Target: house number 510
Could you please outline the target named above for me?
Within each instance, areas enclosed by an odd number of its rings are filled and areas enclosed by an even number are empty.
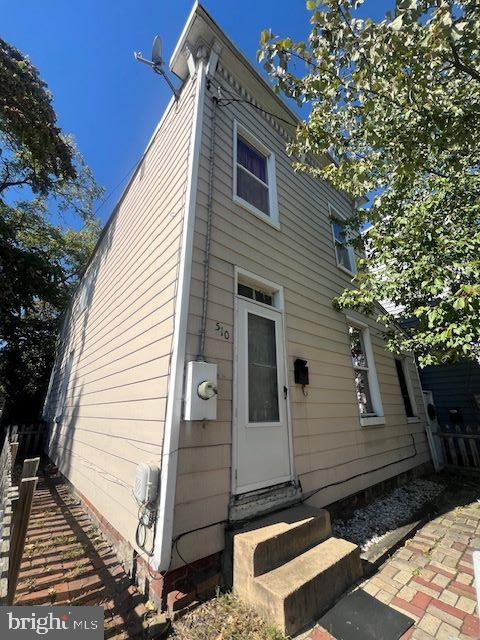
[[[220,335],[222,337],[226,340],[230,340],[230,332],[222,325],[218,322],[216,324],[216,330]]]

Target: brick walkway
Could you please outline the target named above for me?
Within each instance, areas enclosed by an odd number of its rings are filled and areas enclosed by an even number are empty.
[[[146,610],[143,598],[132,585],[108,544],[104,541],[84,510],[58,478],[47,478],[41,477],[35,495],[15,601],[16,605],[60,604],[103,606],[105,610],[105,637],[114,640],[125,640],[142,636]]]
[[[475,502],[455,508],[429,522],[385,563],[375,575],[363,582],[360,586],[372,596],[415,619],[415,624],[400,640],[427,640],[480,639],[480,625],[476,603],[476,595],[473,583],[472,550],[480,550],[480,502]],[[326,640],[333,637],[318,626],[310,636],[312,640]]]

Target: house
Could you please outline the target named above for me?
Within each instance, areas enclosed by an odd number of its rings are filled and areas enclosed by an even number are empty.
[[[118,553],[163,604],[206,575],[205,582],[219,580],[220,561],[230,525],[305,499],[313,507],[323,507],[389,481],[423,472],[430,463],[421,390],[414,362],[408,358],[397,359],[384,348],[380,327],[370,318],[335,311],[331,300],[349,285],[356,259],[342,232],[342,221],[352,210],[353,202],[324,182],[294,172],[284,147],[294,132],[296,117],[199,4],[195,4],[170,60],[170,69],[181,81],[178,99],[173,96],[136,170],[104,230],[63,324],[45,409],[50,428],[48,454],[116,544]],[[141,490],[149,497],[139,501]]]
[[[480,363],[474,360],[462,359],[456,362],[432,365],[419,369],[419,376],[425,398],[426,404],[433,404],[435,411],[435,425],[443,430],[458,430],[462,432],[478,432],[480,425]],[[406,317],[402,306],[395,305],[390,300],[382,301],[383,307],[391,314],[402,327],[407,330],[415,325],[418,321],[414,318]]]
[[[423,389],[430,392],[436,410],[438,422],[441,427],[460,427],[460,431],[464,432],[466,428],[478,433],[480,426],[480,365],[473,361],[464,360],[457,363],[428,366],[419,371]]]

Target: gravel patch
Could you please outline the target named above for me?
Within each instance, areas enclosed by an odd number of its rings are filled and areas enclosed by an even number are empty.
[[[333,534],[357,544],[365,551],[371,546],[378,543],[391,531],[407,523],[421,507],[444,491],[445,485],[425,479],[418,479],[402,487],[394,489],[391,493],[374,501],[365,507],[355,510],[348,520],[338,519],[332,523]]]

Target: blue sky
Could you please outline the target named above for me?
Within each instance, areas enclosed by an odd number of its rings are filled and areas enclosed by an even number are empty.
[[[1,36],[29,56],[53,94],[59,124],[64,131],[73,134],[81,152],[93,171],[98,183],[105,188],[107,194],[122,181],[120,185],[97,213],[104,223],[125,185],[124,178],[141,155],[170,97],[166,82],[133,59],[133,50],[140,50],[149,57],[153,36],[157,33],[162,36],[164,55],[167,61],[188,15],[194,0],[42,0],[24,0],[8,4],[8,12],[3,10]],[[301,39],[308,33],[308,15],[304,0],[206,0],[202,3],[212,16],[249,59],[254,62],[261,30],[271,28],[275,34]],[[379,20],[393,4],[386,0],[366,0],[362,15]]]

